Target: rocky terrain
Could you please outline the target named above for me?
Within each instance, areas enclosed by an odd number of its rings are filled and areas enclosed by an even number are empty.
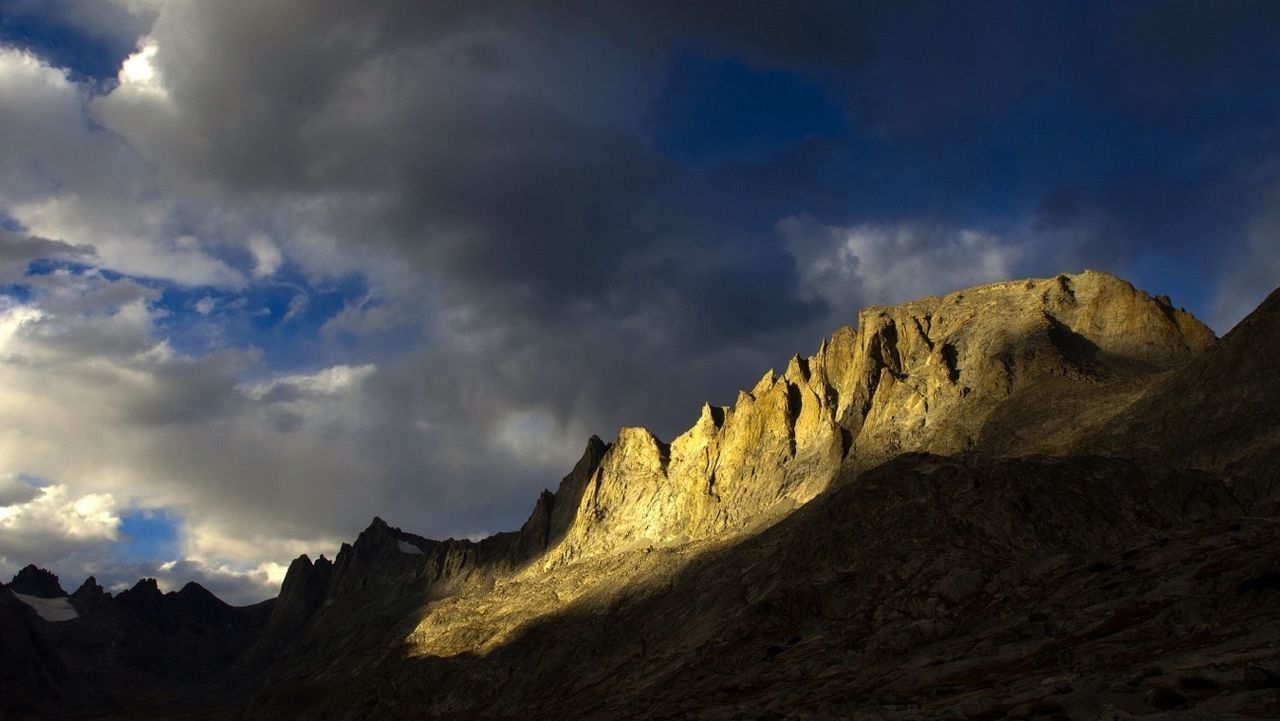
[[[643,428],[625,428],[609,444],[595,437],[555,492],[543,492],[522,529],[478,541],[435,541],[375,522],[332,560],[295,559],[275,603],[233,610],[193,585],[166,596],[145,583],[112,599],[90,583],[66,599],[78,617],[54,622],[12,593],[0,591],[4,708],[14,718],[770,718],[961,719],[1280,718],[1280,477],[1279,291],[1221,341],[1192,316],[1107,274],[1088,273],[1000,283],[892,307],[872,308],[779,372],[768,372],[730,407],[704,406],[690,430],[666,443]],[[38,587],[47,599],[67,595],[32,568],[9,589]]]

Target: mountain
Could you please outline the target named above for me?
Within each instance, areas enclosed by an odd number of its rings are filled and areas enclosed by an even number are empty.
[[[180,682],[152,669],[128,677],[154,698],[110,717],[184,714],[184,718],[940,718],[1259,718],[1280,713],[1280,575],[1276,571],[1280,385],[1280,291],[1220,341],[1193,316],[1108,274],[1089,272],[984,286],[897,306],[871,308],[778,373],[769,371],[730,407],[704,406],[690,429],[668,443],[643,428],[623,428],[611,443],[594,437],[555,492],[543,491],[521,529],[477,541],[428,539],[376,520],[333,560],[296,558],[273,605],[234,610],[195,590],[167,613],[149,586],[105,599],[91,588],[72,595],[83,617],[60,624],[27,619],[60,659],[83,657],[75,628],[98,618],[103,630],[143,617],[160,641],[135,647],[160,659],[172,652],[200,660]],[[200,630],[227,622],[240,630],[211,652]]]
[[[8,585],[8,589],[14,593],[36,598],[51,599],[68,596],[62,588],[56,575],[44,569],[32,565],[28,565],[19,571]]]
[[[1153,458],[1211,471],[1230,484],[1256,514],[1273,516],[1280,512],[1280,490],[1273,461],[1280,452],[1280,423],[1276,423],[1280,406],[1280,376],[1276,372],[1277,342],[1280,338],[1280,289],[1270,294],[1256,310],[1238,324],[1223,339],[1178,372],[1161,379],[1155,388],[1106,427],[1084,439],[1080,445],[1102,448],[1113,454]]]
[[[67,704],[58,687],[67,678],[67,671],[52,643],[41,633],[39,616],[30,606],[5,588],[0,588],[0,718],[53,718],[59,716],[61,708]]]
[[[0,593],[0,626],[5,644],[0,644],[0,718],[60,718],[70,716],[131,713],[143,709],[165,708],[200,696],[209,679],[225,672],[261,635],[274,602],[241,608],[231,607],[194,582],[177,592],[161,593],[155,579],[141,579],[135,586],[112,597],[90,577],[70,596],[65,595],[53,573],[28,565]],[[27,595],[23,590],[44,595]]]

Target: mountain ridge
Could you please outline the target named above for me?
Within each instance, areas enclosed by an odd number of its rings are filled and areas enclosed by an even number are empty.
[[[1215,587],[1267,588],[1259,555],[1274,526],[1242,519],[1275,512],[1280,435],[1268,410],[1280,402],[1272,368],[1280,335],[1280,290],[1221,340],[1187,312],[1112,275],[1087,273],[1002,282],[896,305],[867,308],[807,356],[793,356],[780,374],[769,370],[729,408],[703,404],[693,426],[667,443],[645,428],[625,427],[608,443],[595,436],[555,491],[543,490],[521,528],[482,539],[434,541],[376,519],[331,561],[301,556],[290,565],[277,600],[257,615],[260,625],[220,679],[190,702],[213,718],[231,711],[255,718],[283,718],[301,708],[348,718],[396,718],[417,707],[435,718],[477,714],[561,716],[579,702],[597,709],[581,717],[618,718],[639,699],[649,699],[655,718],[688,715],[655,694],[662,683],[730,719],[745,707],[713,700],[717,681],[695,672],[702,660],[758,675],[775,707],[794,685],[769,675],[768,661],[794,646],[836,665],[840,643],[866,648],[847,672],[861,684],[896,652],[909,659],[975,634],[1003,654],[1004,636],[983,637],[1014,605],[1055,598],[1071,621],[1042,633],[1104,657],[1086,632],[1089,597],[1105,604],[1124,602],[1122,587],[1098,583],[1117,563],[1087,560],[1151,547],[1153,574],[1181,578],[1178,564],[1201,563]],[[1158,610],[1134,623],[1136,637],[1155,639],[1173,614],[1207,614],[1208,597],[1159,596]],[[864,556],[875,549],[922,571],[900,578],[902,588],[850,586],[842,579],[900,572]],[[1024,575],[1010,582],[978,550],[996,546]],[[969,552],[948,566],[947,536],[920,523],[935,516]],[[909,590],[929,597],[931,606],[886,611],[885,601]],[[871,625],[822,610],[838,599],[878,618]],[[1228,616],[1255,626],[1269,618],[1256,604],[1235,605]],[[866,718],[900,718],[882,700],[857,706]],[[980,713],[1013,715],[1018,703],[996,699],[974,713]],[[1040,585],[1036,568],[1055,568],[1065,586]],[[1178,524],[1202,525],[1218,545],[1204,549],[1201,538]],[[601,619],[617,631],[598,635],[577,626]],[[972,693],[946,696],[955,718]],[[811,614],[848,630],[805,626]],[[1100,690],[1071,701],[1096,710]],[[484,682],[510,688],[494,697],[480,692]],[[804,589],[806,582],[835,595],[825,600]],[[1098,657],[1109,674],[1129,667]],[[97,598],[89,581],[73,597]],[[667,599],[683,588],[693,606]],[[1025,702],[1049,702],[1024,687]],[[664,674],[662,666],[686,669],[679,678]],[[741,649],[762,642],[763,658]],[[1121,694],[1134,710],[1147,701]]]

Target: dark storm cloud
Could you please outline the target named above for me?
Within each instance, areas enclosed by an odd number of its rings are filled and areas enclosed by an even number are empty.
[[[1000,230],[1026,250],[1011,269],[1047,274],[1088,264],[1122,272],[1143,270],[1146,257],[1199,253],[1200,233],[1221,224],[1223,209],[1244,210],[1234,176],[1244,155],[1271,150],[1265,139],[1241,140],[1263,120],[1182,118],[1219,98],[1243,103],[1270,58],[1273,11],[1237,3],[1213,11],[1166,4],[1070,9],[1001,2],[976,6],[809,4],[800,10],[775,4],[469,3],[278,3],[192,3],[159,18],[157,64],[177,115],[174,127],[149,136],[132,131],[130,108],[99,106],[99,115],[145,150],[173,178],[216,184],[228,197],[318,199],[308,209],[350,255],[381,254],[413,263],[441,313],[425,350],[387,388],[389,437],[415,442],[414,418],[439,414],[458,445],[491,433],[506,408],[545,408],[556,424],[603,431],[626,421],[679,429],[695,399],[748,384],[769,358],[804,348],[855,311],[856,294],[837,307],[801,282],[794,257],[774,227],[780,219],[806,212],[834,224],[916,222]],[[740,121],[679,99],[682,87],[725,96],[715,107],[739,106]],[[687,151],[697,127],[705,134],[696,167],[662,150]],[[759,110],[777,102],[812,106],[766,123]],[[950,253],[944,233],[928,233],[911,251]],[[1215,195],[1205,178],[1231,185]],[[1273,110],[1275,97],[1247,102]],[[847,119],[832,123],[831,101]],[[485,471],[519,476],[521,468]]]
[[[386,177],[363,165],[393,159],[397,166],[417,164],[401,143],[425,142],[457,150],[456,141],[481,140],[488,129],[510,133],[514,142],[539,142],[548,118],[527,90],[551,91],[563,100],[577,89],[550,87],[599,74],[611,76],[589,88],[593,95],[576,100],[592,109],[631,101],[625,82],[638,65],[653,65],[639,73],[659,72],[671,48],[689,44],[763,63],[826,70],[829,63],[843,71],[863,66],[871,49],[846,5],[813,3],[800,12],[771,3],[566,3],[478,2],[430,4],[386,0],[355,4],[327,1],[193,3],[162,15],[154,34],[188,38],[195,41],[162,46],[156,59],[196,146],[171,146],[190,173],[246,184],[249,190],[271,184],[289,188],[316,182],[328,187]],[[370,92],[369,129],[380,131],[342,137],[343,145],[327,145],[323,118],[340,94]],[[378,89],[362,85],[361,72],[380,69],[389,71],[374,80],[406,94],[397,97],[379,96]],[[451,85],[435,73],[468,81]],[[600,69],[572,68],[572,64],[599,64]],[[397,120],[412,120],[412,128],[395,127]],[[533,60],[541,67],[521,67]]]
[[[61,359],[101,354],[149,381],[137,400],[103,402],[142,455],[155,487],[184,498],[223,553],[248,558],[236,537],[273,550],[270,540],[348,537],[376,514],[429,535],[462,535],[517,527],[540,486],[553,486],[593,432],[610,437],[618,425],[646,424],[668,439],[690,425],[702,400],[720,403],[853,317],[858,307],[1012,275],[1101,267],[1228,324],[1280,277],[1275,207],[1280,190],[1277,12],[1271,3],[844,3],[320,2],[169,2],[146,35],[156,54],[112,92],[91,101],[91,117],[149,163],[158,195],[175,201],[189,225],[234,242],[244,228],[261,230],[301,287],[349,273],[366,278],[330,317],[296,331],[344,372],[259,367],[252,351],[190,359],[156,352],[159,318],[144,317],[116,346],[72,313],[52,317],[84,336],[39,347]],[[1242,268],[1250,270],[1241,291],[1222,294]],[[109,292],[127,295],[137,286],[118,281]]]
[[[179,115],[178,125],[156,135],[126,109],[104,104],[99,114],[153,155],[171,175],[215,182],[229,192],[322,194],[351,245],[388,246],[431,272],[462,281],[468,295],[483,284],[487,298],[497,291],[529,311],[556,312],[561,299],[601,304],[622,275],[649,272],[626,261],[649,250],[656,240],[635,231],[647,197],[679,171],[650,148],[644,134],[614,118],[613,106],[638,103],[624,85],[638,76],[640,85],[661,83],[672,42],[694,42],[751,59],[813,67],[823,62],[860,67],[870,52],[857,23],[843,21],[844,12],[816,5],[798,16],[769,3],[733,4],[733,23],[714,5],[657,4],[653,6],[498,3],[419,5],[364,3],[191,4],[184,12],[162,16],[154,34],[161,40],[156,60]],[[199,42],[163,42],[169,34]]]
[[[1086,265],[1118,272],[1147,287],[1174,294],[1224,331],[1240,315],[1219,309],[1219,299],[1250,265],[1235,258],[1258,219],[1274,201],[1276,159],[1280,157],[1280,87],[1270,80],[1280,68],[1280,13],[1273,2],[1053,4],[1018,3],[932,4],[868,8],[867,22],[877,50],[876,62],[859,75],[832,85],[853,119],[855,131],[832,153],[824,182],[808,210],[830,222],[855,222],[876,217],[931,218],[1025,234],[1034,248],[1019,267],[1023,273],[1044,273]],[[1277,281],[1273,255],[1246,249],[1271,280],[1252,285],[1254,303]]]
[[[0,476],[0,507],[10,506],[27,502],[39,496],[40,492],[39,488],[15,476]]]
[[[819,301],[799,297],[794,263],[771,230],[778,216],[763,207],[752,211],[764,224],[739,223],[715,206],[725,172],[687,180],[679,163],[655,151],[644,124],[651,98],[633,96],[670,82],[668,61],[680,43],[717,57],[781,68],[763,75],[771,85],[738,88],[766,104],[789,70],[807,73],[850,72],[866,65],[873,50],[846,8],[814,5],[798,14],[769,3],[734,4],[731,12],[713,5],[660,4],[638,8],[622,4],[528,6],[518,3],[443,5],[409,13],[398,3],[275,5],[196,4],[161,19],[154,32],[161,48],[155,59],[180,118],[181,133],[135,134],[131,109],[102,104],[98,115],[147,150],[169,176],[216,183],[228,193],[323,197],[322,224],[337,232],[349,253],[388,253],[416,264],[444,304],[467,312],[451,330],[458,336],[483,337],[484,357],[436,360],[444,389],[458,387],[457,373],[474,373],[500,388],[495,405],[529,401],[578,414],[601,433],[625,420],[670,426],[666,400],[636,404],[647,384],[634,382],[635,399],[612,404],[619,378],[643,377],[648,369],[681,366],[692,342],[700,355],[721,344],[737,346],[764,331],[811,320],[826,309]],[[613,412],[570,402],[582,387]],[[785,131],[801,141],[809,131],[799,117]],[[165,43],[179,34],[198,33],[200,42]],[[485,416],[494,410],[471,402],[465,410]],[[430,404],[454,408],[465,400],[438,399]],[[567,369],[548,383],[546,367]],[[606,354],[628,348],[615,362]],[[826,117],[817,129],[832,132]]]

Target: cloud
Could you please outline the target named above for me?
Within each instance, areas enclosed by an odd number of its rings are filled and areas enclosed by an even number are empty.
[[[304,292],[299,292],[292,297],[284,314],[281,319],[281,323],[287,323],[296,319],[303,315],[306,311],[310,303],[309,296]]]
[[[213,566],[248,567],[279,559],[260,555],[283,548],[266,542],[238,557],[199,555],[210,544],[193,531],[212,526],[225,536],[272,536],[313,552],[332,551],[331,537],[315,534],[315,528],[359,529],[370,510],[350,503],[359,488],[346,484],[309,488],[316,478],[365,478],[373,475],[357,457],[361,399],[359,385],[375,368],[332,368],[313,374],[289,374],[246,387],[240,376],[260,366],[250,351],[217,351],[195,357],[177,352],[158,334],[156,295],[128,279],[109,280],[88,270],[46,276],[30,302],[0,304],[0,450],[0,475],[59,479],[58,485],[45,487],[44,495],[7,511],[8,558],[48,562],[77,549],[45,540],[20,544],[12,538],[29,537],[25,529],[47,526],[59,537],[108,540],[112,535],[81,533],[57,518],[85,510],[85,499],[98,499],[109,511],[121,497],[146,506],[180,508],[187,517],[187,559]],[[272,416],[282,409],[299,417],[301,426],[283,439]],[[118,516],[89,515],[103,530],[118,523]],[[332,509],[328,523],[315,524],[314,512],[323,506]],[[266,388],[294,390],[270,397]],[[355,517],[342,508],[359,508]]]
[[[0,228],[0,283],[12,283],[20,280],[27,275],[30,263],[37,260],[62,260],[85,261],[92,260],[95,254],[93,247],[85,244],[77,245],[31,236],[15,234]]]
[[[9,40],[22,39],[32,49],[49,58],[53,64],[70,69],[75,74],[95,79],[114,75],[120,61],[133,47],[136,40],[154,20],[156,5],[164,0],[4,0],[4,30]]]
[[[398,1],[59,2],[25,9],[112,41],[114,66],[89,78],[42,47],[0,48],[0,147],[0,228],[0,478],[52,478],[73,498],[105,493],[125,508],[167,508],[182,516],[181,558],[131,565],[69,549],[64,568],[102,568],[124,583],[129,573],[203,575],[244,599],[292,555],[331,551],[377,514],[428,535],[464,536],[517,527],[537,493],[569,469],[590,434],[643,423],[669,438],[693,421],[700,401],[729,402],[764,369],[807,349],[866,304],[893,302],[995,279],[1092,267],[1111,270],[1228,322],[1278,278],[1271,249],[1275,143],[1273,11],[1087,7],[1078,12],[1016,4],[976,19],[971,9],[848,3],[529,3],[495,0],[412,9]],[[1154,40],[1134,31],[1152,21],[1169,32]],[[709,87],[726,102],[699,104]]]
[[[195,302],[194,309],[199,315],[206,316],[213,312],[217,307],[218,303],[216,299],[207,296]]]
[[[358,337],[378,333],[385,333],[412,323],[412,318],[407,309],[387,303],[381,299],[368,294],[354,302],[346,303],[341,310],[326,321],[320,329],[321,336],[330,340],[342,334]]]
[[[51,484],[38,488],[38,495],[0,507],[0,556],[25,562],[51,563],[75,552],[97,547],[103,543],[117,539],[120,523],[116,498],[108,493],[94,493],[75,495],[65,484]]]
[[[19,475],[10,473],[0,477],[0,507],[8,507],[23,504],[37,497],[41,494],[40,488],[25,481]]]
[[[262,234],[255,234],[249,238],[247,246],[254,259],[253,275],[256,279],[274,275],[283,263],[283,255],[278,247],[272,242],[270,238]]]
[[[849,315],[865,305],[886,305],[1011,277],[1027,249],[988,232],[908,222],[892,225],[862,225],[846,228],[824,225],[811,216],[797,216],[782,220],[778,227],[799,264],[802,287]]]
[[[140,578],[155,578],[161,591],[167,593],[179,590],[188,583],[196,582],[226,602],[235,605],[250,605],[276,596],[287,569],[287,565],[266,562],[250,568],[240,568],[221,565],[208,565],[194,560],[171,560],[165,561],[106,565],[94,571],[96,580],[109,592],[118,593],[132,587]],[[63,579],[64,586],[71,582],[67,579]]]
[[[7,112],[0,116],[0,145],[6,148],[6,161],[0,169],[0,208],[33,236],[54,239],[75,246],[92,245],[100,262],[122,272],[167,278],[194,284],[243,285],[243,275],[212,255],[203,242],[191,235],[172,234],[172,223],[182,209],[175,200],[159,197],[150,170],[119,136],[95,126],[86,110],[93,97],[88,85],[73,81],[63,69],[52,67],[31,53],[0,46],[0,97],[6,98]]]

